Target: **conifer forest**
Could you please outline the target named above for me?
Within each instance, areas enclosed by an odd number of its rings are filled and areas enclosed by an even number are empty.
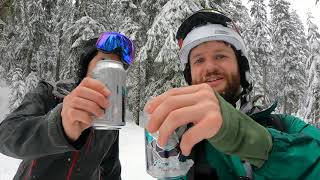
[[[128,96],[127,109],[133,113],[133,121],[138,121],[147,100],[171,88],[176,87],[186,86],[179,61],[178,47],[175,35],[179,26],[186,17],[198,10],[204,8],[214,8],[223,11],[233,19],[238,27],[248,49],[250,65],[250,78],[254,86],[252,96],[260,96],[259,103],[263,106],[267,106],[278,100],[277,112],[295,115],[310,123],[315,124],[320,121],[320,31],[312,14],[308,13],[305,25],[297,13],[286,0],[252,0],[248,0],[249,8],[240,0],[0,0],[0,86],[6,86],[10,87],[9,110],[15,109],[22,100],[25,94],[36,86],[39,80],[54,82],[64,79],[72,78],[77,70],[79,57],[83,50],[84,42],[96,36],[105,31],[116,31],[124,34],[132,39],[136,49],[134,62],[127,72]]]

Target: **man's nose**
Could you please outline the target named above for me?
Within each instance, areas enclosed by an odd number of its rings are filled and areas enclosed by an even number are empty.
[[[216,70],[218,69],[218,65],[216,61],[212,58],[209,58],[206,62],[205,67],[207,72],[217,71]]]

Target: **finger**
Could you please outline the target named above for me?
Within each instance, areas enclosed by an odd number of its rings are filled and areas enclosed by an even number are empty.
[[[73,127],[77,128],[75,129],[77,130],[73,130],[74,137],[75,137],[77,138],[72,138],[73,141],[76,141],[79,137],[83,131],[84,130],[92,126],[87,124],[86,124],[79,121],[75,121],[73,124]]]
[[[216,124],[212,122],[216,122],[211,119],[212,118],[214,117],[210,117],[210,119],[208,118],[206,118],[202,120],[197,124],[193,126],[193,127],[189,129],[183,134],[180,145],[181,151],[183,155],[188,156],[190,153],[194,145],[198,143],[204,139],[207,139],[212,137],[217,133],[221,126],[221,124]]]
[[[198,84],[200,85],[195,85],[186,87],[176,88],[171,89],[164,93],[154,98],[148,102],[147,103],[144,110],[148,113],[152,113],[162,102],[171,97],[174,96],[185,94],[189,94],[194,93],[198,91],[202,88],[206,87],[207,88],[206,86],[210,86],[206,84]]]
[[[82,127],[86,126],[87,127],[91,126],[93,120],[89,113],[82,110],[75,109],[71,109],[73,110],[70,110],[70,116],[74,121],[74,123],[79,123],[79,126]]]
[[[92,123],[88,124],[80,122],[79,121],[79,125],[82,130],[84,130],[92,126]]]
[[[105,112],[104,109],[100,108],[100,106],[94,102],[89,100],[78,97],[74,97],[71,101],[72,101],[70,105],[72,106],[70,107],[77,109],[88,112],[88,113],[97,116],[95,117],[100,117],[104,115]]]
[[[85,99],[92,101],[96,103],[102,108],[104,109],[108,107],[109,102],[107,98],[109,97],[107,95],[107,97],[97,91],[94,90],[86,87],[80,87],[76,89],[74,93],[74,96],[77,96],[82,98]]]
[[[80,85],[81,86],[83,86],[94,90],[99,92],[105,96],[109,96],[111,93],[109,89],[100,81],[89,77],[84,78],[81,82]]]
[[[188,95],[184,95],[174,96],[172,97],[167,99],[158,106],[153,113],[149,115],[149,120],[147,126],[147,130],[150,132],[154,132],[158,130],[163,122],[165,121],[165,119],[169,114],[171,112],[177,109],[194,105],[196,103],[195,101],[194,94],[190,95],[186,94]]]
[[[200,105],[190,106],[181,108],[173,111],[169,114],[159,129],[159,133],[158,144],[162,147],[164,147],[167,143],[169,138],[174,132],[178,127],[184,126],[190,123],[194,123],[195,124],[199,122],[202,119],[206,112],[203,110],[207,109],[203,107],[204,105],[202,104]]]
[[[152,114],[150,114],[149,119],[147,126],[147,130],[151,132],[154,132],[158,130],[163,122],[164,122],[169,113],[175,110],[183,107],[192,106],[198,103],[199,102],[204,105],[208,105],[208,103],[203,103],[203,101],[207,101],[213,103],[210,105],[213,109],[216,102],[217,104],[218,102],[214,100],[210,101],[211,97],[215,96],[211,89],[208,91],[197,91],[196,93],[179,95],[173,96],[165,100],[156,108]]]

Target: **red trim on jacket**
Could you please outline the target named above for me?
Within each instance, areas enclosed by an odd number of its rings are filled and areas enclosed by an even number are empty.
[[[72,163],[68,172],[66,180],[70,180],[76,164],[79,157],[79,151],[77,151],[73,153],[72,158]],[[85,153],[87,156],[88,151],[89,153],[90,147],[90,146],[92,142],[94,131],[95,130],[91,130],[90,135],[89,133],[89,138],[85,146],[86,146],[85,149],[86,149]]]
[[[72,163],[69,170],[67,175],[66,180],[70,180],[72,174],[74,169],[79,156],[79,152],[78,151],[74,151],[76,152],[73,152],[72,161]]]
[[[91,145],[94,134],[94,130],[92,128],[91,130],[88,141],[86,145],[86,148],[85,155],[87,155],[90,149],[90,145]]]
[[[28,173],[25,177],[24,179],[27,180],[27,178],[32,176],[32,172],[36,164],[36,160],[32,160],[29,172]]]

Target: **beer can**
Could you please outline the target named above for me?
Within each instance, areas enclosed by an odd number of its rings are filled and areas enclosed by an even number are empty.
[[[164,180],[175,178],[173,179],[180,178],[184,179],[186,176],[189,170],[193,165],[194,161],[189,157],[182,155],[180,148],[180,140],[183,134],[186,130],[188,126],[184,126],[177,129],[170,137],[166,146],[161,148],[157,143],[158,133],[151,134],[145,129],[145,143],[146,161],[146,165],[147,173],[153,177],[159,179]]]
[[[100,118],[94,118],[93,123],[93,128],[99,130],[112,130],[119,129],[125,125],[125,105],[127,93],[126,88],[126,72],[124,68],[122,63],[114,60],[104,59],[105,60],[98,61],[95,68],[94,68],[92,73],[92,77],[100,81],[111,91],[111,95],[108,97],[110,102],[110,106],[105,110],[105,114]]]

